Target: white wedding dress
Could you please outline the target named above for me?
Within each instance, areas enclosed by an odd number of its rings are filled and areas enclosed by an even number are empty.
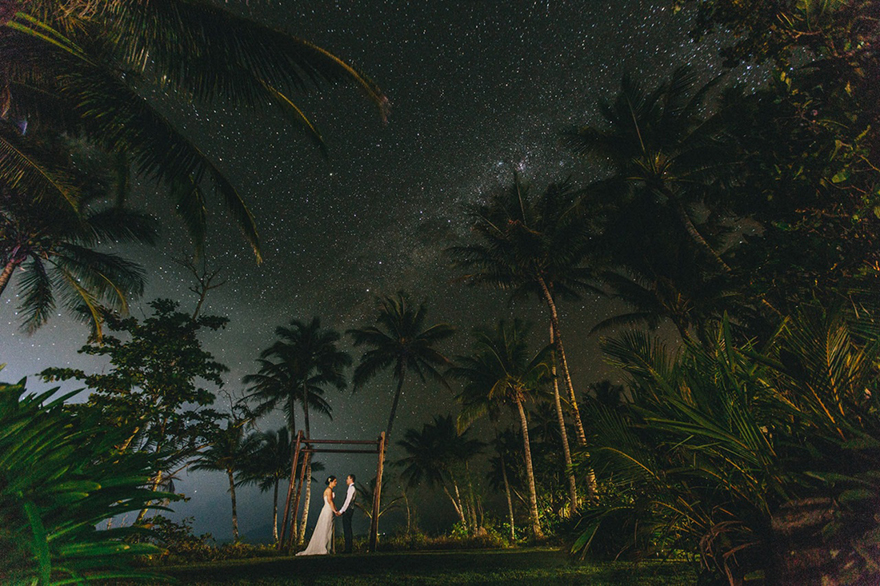
[[[314,555],[329,555],[331,542],[333,534],[333,522],[335,517],[333,509],[326,495],[324,498],[324,505],[321,511],[308,545],[306,549],[296,554],[297,556]]]

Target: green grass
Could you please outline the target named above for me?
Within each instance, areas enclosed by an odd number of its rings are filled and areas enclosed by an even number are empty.
[[[236,560],[166,568],[162,570],[183,584],[200,585],[210,584],[275,586],[286,585],[333,585],[343,583],[347,586],[385,585],[510,584],[550,586],[554,585],[587,584],[598,586],[635,584],[647,586],[681,586],[693,584],[695,580],[693,567],[683,563],[573,562],[557,549],[539,548],[535,549],[359,554],[295,558],[291,557]]]

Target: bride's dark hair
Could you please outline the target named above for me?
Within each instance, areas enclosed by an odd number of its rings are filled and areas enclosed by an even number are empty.
[[[325,484],[329,486],[329,485],[332,481],[336,480],[336,477],[332,475],[326,479]]]

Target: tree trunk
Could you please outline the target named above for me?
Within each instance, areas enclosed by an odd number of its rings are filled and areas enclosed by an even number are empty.
[[[401,371],[400,375],[398,379],[398,384],[392,404],[388,425],[386,430],[385,439],[386,447],[388,444],[390,435],[391,435],[392,426],[394,421],[400,397],[402,393],[402,388],[404,381],[405,371]]]
[[[277,544],[279,539],[278,530],[278,501],[279,483],[279,479],[276,477],[274,485],[273,508],[273,524],[272,522],[273,530],[273,543]]]
[[[0,297],[1,297],[15,269],[20,263],[20,261],[10,260],[4,267],[2,272],[0,272]]]
[[[468,518],[469,514],[468,507],[466,506],[466,502],[461,496],[459,487],[456,480],[450,472],[450,475],[455,492],[455,497],[461,512],[463,527],[466,531],[470,531]]]
[[[155,479],[152,485],[151,490],[152,492],[156,492],[161,482],[163,475],[161,470],[159,470],[156,475]],[[139,513],[134,523],[135,525],[140,524],[143,520],[148,510],[147,508],[143,508]]]
[[[560,333],[558,314],[555,302],[551,293],[544,279],[539,277],[539,282],[550,312],[552,330],[556,349],[563,375],[569,394],[570,407],[574,415],[576,429],[578,440],[581,446],[586,446],[586,437],[581,419],[568,365],[563,343]]]
[[[480,524],[477,517],[478,512],[476,498],[474,492],[473,485],[468,462],[465,466],[468,484],[468,496],[470,512],[470,519],[472,531],[476,534],[480,528]]]
[[[295,453],[297,437],[295,422],[295,403],[291,393],[288,426],[291,439],[291,455]],[[282,520],[282,525],[289,525],[290,529],[290,537],[286,540],[288,544],[297,542],[298,536],[298,525],[296,522],[296,511],[291,512],[285,509],[285,514],[291,515]],[[295,488],[297,475],[297,471],[292,465],[291,470],[286,507],[290,506],[290,494]]]
[[[554,399],[561,436],[565,464],[569,487],[569,500],[570,506],[569,517],[576,513],[578,505],[578,499],[576,483],[570,449],[564,417],[559,390],[559,385],[557,375],[556,360],[556,356],[554,351],[552,366],[552,373],[554,393]],[[551,345],[555,344],[555,338],[552,323],[550,324],[550,341]]]
[[[528,432],[528,424],[522,399],[518,398],[516,403],[520,418],[524,441],[524,449],[525,461],[529,490],[529,497],[530,519],[532,527],[532,532],[534,539],[543,539],[543,533],[541,529],[538,515],[537,502],[536,487],[532,464],[529,435]]]
[[[305,481],[305,490],[303,510],[298,540],[299,545],[303,544],[306,533],[306,529],[309,513],[311,486],[311,470],[310,457],[305,463],[307,467]]]
[[[302,545],[304,541],[309,513],[311,490],[312,471],[311,466],[311,460],[309,456],[304,462],[307,466],[306,473],[306,483],[304,499],[303,511],[298,539],[297,544]],[[307,439],[311,439],[310,432],[309,407],[308,400],[308,385],[304,380],[303,387],[303,399],[304,421],[305,435]]]
[[[412,530],[412,516],[410,506],[410,504],[407,493],[405,490],[402,493],[404,499],[406,516],[406,535],[410,537]]]
[[[236,498],[234,477],[232,469],[228,469],[227,473],[230,486],[230,490],[232,509],[232,524],[233,538],[236,543],[240,540],[237,513],[237,503]]]
[[[722,268],[724,272],[730,272],[730,268],[723,260],[720,256],[709,244],[699,232],[690,217],[683,204],[677,196],[669,187],[665,186],[660,188],[661,193],[670,201],[684,229],[695,243],[701,248],[708,253],[713,260]]]
[[[444,483],[443,490],[452,503],[463,525],[466,526],[466,522],[464,514],[456,500],[452,495]]]
[[[556,305],[552,295],[544,280],[539,278],[541,287],[551,313],[551,328],[555,343],[555,347],[563,373],[569,393],[570,406],[573,412],[579,444],[583,447],[587,446],[586,436],[580,415],[567,361],[567,358],[560,333],[558,315]],[[587,474],[587,486],[589,498],[595,500],[597,493],[597,483],[594,471],[590,468]]]
[[[512,498],[506,470],[506,464],[503,455],[501,455],[502,474],[508,506],[510,531],[510,537],[511,543],[515,543],[515,525],[514,510]]]

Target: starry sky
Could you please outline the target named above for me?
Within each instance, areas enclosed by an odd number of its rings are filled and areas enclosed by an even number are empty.
[[[393,107],[387,125],[356,88],[341,86],[299,97],[298,103],[319,127],[330,149],[326,160],[303,135],[272,111],[247,111],[223,103],[188,105],[156,92],[151,96],[177,125],[208,154],[240,190],[257,218],[265,261],[260,265],[218,204],[210,208],[207,268],[220,270],[224,285],[210,293],[202,312],[230,317],[226,330],[204,335],[205,347],[230,368],[225,389],[242,394],[241,376],[256,370],[254,358],[274,340],[273,329],[293,318],[321,317],[323,325],[342,331],[373,321],[376,295],[407,289],[416,300],[427,300],[429,322],[445,321],[462,329],[446,349],[452,354],[464,351],[470,326],[516,315],[544,325],[546,317],[536,302],[508,305],[503,295],[458,284],[442,249],[468,236],[461,206],[512,181],[514,170],[537,189],[566,176],[583,185],[595,172],[560,145],[560,132],[567,127],[597,122],[596,101],[616,93],[622,73],[629,70],[651,87],[678,66],[690,62],[705,80],[721,72],[717,59],[718,37],[694,45],[687,36],[688,14],[674,14],[664,0],[509,0],[502,2],[483,0],[275,0],[223,5],[311,41],[356,64],[384,89]],[[71,366],[93,371],[105,365],[75,352],[85,341],[88,329],[60,314],[33,337],[17,332],[16,300],[10,289],[0,303],[2,380],[13,381],[29,375],[31,390],[46,388],[32,376],[47,366]],[[133,199],[163,220],[163,241],[154,249],[116,249],[144,265],[150,278],[144,300],[169,296],[190,311],[195,303],[190,275],[173,260],[192,255],[183,226],[167,213],[169,206],[154,184],[140,180]],[[332,393],[333,420],[313,418],[314,438],[374,439],[386,423],[392,388],[389,376],[381,376],[359,394]],[[575,383],[580,387],[613,375],[602,363],[590,327],[616,309],[612,302],[589,296],[560,307]],[[229,537],[228,500],[224,475],[202,473],[184,476],[177,486],[194,499],[178,507],[178,516],[194,516],[196,532],[209,531],[217,538]],[[399,432],[455,410],[450,392],[433,386],[408,385],[394,427]],[[269,519],[268,496],[251,491],[238,501],[242,535],[265,533]],[[321,457],[330,472],[342,477],[353,471],[364,482],[376,473],[372,457]],[[423,516],[444,510],[445,503],[423,504]],[[271,417],[258,423],[261,429],[278,428],[282,421]],[[737,79],[753,83],[756,72],[740,70]],[[145,304],[134,303],[133,314],[143,316]]]

